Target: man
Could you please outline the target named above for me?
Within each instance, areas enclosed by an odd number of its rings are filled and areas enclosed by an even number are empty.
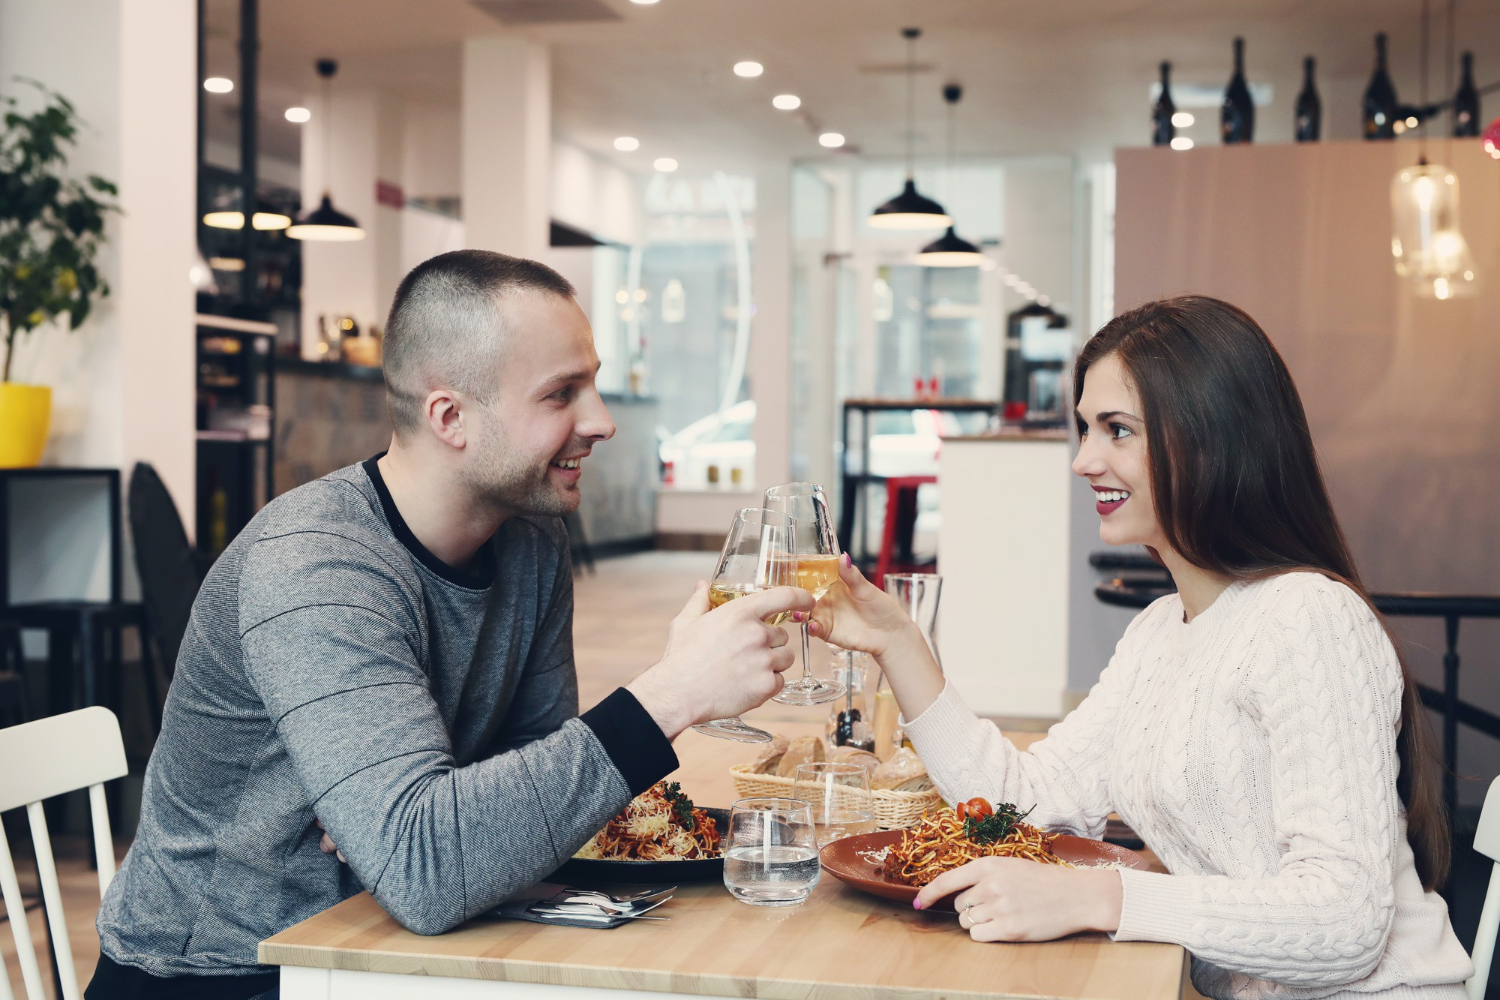
[[[579,718],[571,640],[572,586],[563,516],[579,504],[580,463],[615,430],[593,383],[599,366],[589,326],[564,278],[535,262],[472,249],[440,255],[414,269],[398,288],[387,327],[384,365],[394,434],[388,453],[296,489],[267,505],[219,558],[197,598],[147,774],[139,833],[98,914],[102,958],[87,996],[251,997],[276,988],[276,972],[256,966],[257,942],[366,888],[406,928],[436,934],[482,912],[555,869],[633,797],[677,767],[670,741],[695,722],[736,714],[773,696],[793,659],[784,634],[761,620],[782,611],[811,612],[811,595],[790,587],[751,596],[710,613],[703,585],[672,625],[663,660]],[[320,850],[321,823],[348,866]]]

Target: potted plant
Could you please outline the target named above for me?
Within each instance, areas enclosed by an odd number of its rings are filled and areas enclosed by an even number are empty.
[[[24,81],[40,90],[44,105],[32,114],[19,113],[14,97],[0,96],[4,124],[0,131],[0,329],[4,342],[4,361],[0,373],[0,467],[29,467],[39,463],[46,442],[51,410],[51,388],[10,382],[17,341],[24,335],[67,314],[70,329],[77,329],[87,318],[95,300],[108,295],[109,289],[94,262],[103,243],[106,213],[119,210],[112,200],[118,190],[112,182],[92,174],[81,181],[66,174],[66,148],[74,144],[80,121],[71,102],[34,81]]]

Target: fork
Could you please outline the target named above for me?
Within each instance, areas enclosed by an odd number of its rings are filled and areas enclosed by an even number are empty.
[[[675,892],[678,887],[674,885],[659,889],[648,889],[624,895],[616,895],[599,890],[567,887],[568,896],[587,896],[605,900],[615,904],[627,906],[648,902]]]

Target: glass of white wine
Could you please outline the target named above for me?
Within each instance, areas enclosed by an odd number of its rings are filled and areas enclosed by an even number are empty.
[[[838,581],[840,552],[826,495],[822,487],[814,483],[798,482],[770,488],[764,495],[764,508],[791,516],[794,522],[795,541],[796,585],[810,592],[815,599],[820,599]],[[801,629],[803,674],[800,678],[787,682],[773,701],[794,705],[826,704],[842,696],[846,689],[843,684],[814,677],[810,667],[808,623],[804,622]]]
[[[794,522],[790,515],[765,509],[745,508],[736,512],[710,585],[709,602],[712,608],[717,608],[736,598],[777,587],[798,585]],[[773,735],[746,723],[737,717],[714,720],[693,726],[695,730],[712,736],[744,742],[771,742]],[[790,612],[781,612],[766,619],[768,625],[779,625],[789,617]]]

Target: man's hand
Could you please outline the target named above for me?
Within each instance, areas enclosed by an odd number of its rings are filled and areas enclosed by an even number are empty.
[[[320,850],[326,854],[336,854],[340,862],[347,863],[346,859],[338,849],[323,825],[320,820],[315,820],[318,829],[324,831],[320,839]]]
[[[1076,869],[1045,865],[1019,858],[983,858],[940,875],[920,891],[913,905],[918,909],[930,907],[945,896],[958,892],[954,902],[960,924],[976,942],[1051,940],[1082,931],[1117,931],[1122,907],[1122,883],[1117,871]]]
[[[707,584],[701,581],[681,613],[673,621],[663,659],[626,686],[672,740],[692,724],[732,716],[764,703],[782,689],[782,673],[796,661],[784,629],[765,624],[765,620],[792,611],[796,621],[804,620],[814,607],[814,598],[807,591],[786,586],[744,596],[710,611]]]

